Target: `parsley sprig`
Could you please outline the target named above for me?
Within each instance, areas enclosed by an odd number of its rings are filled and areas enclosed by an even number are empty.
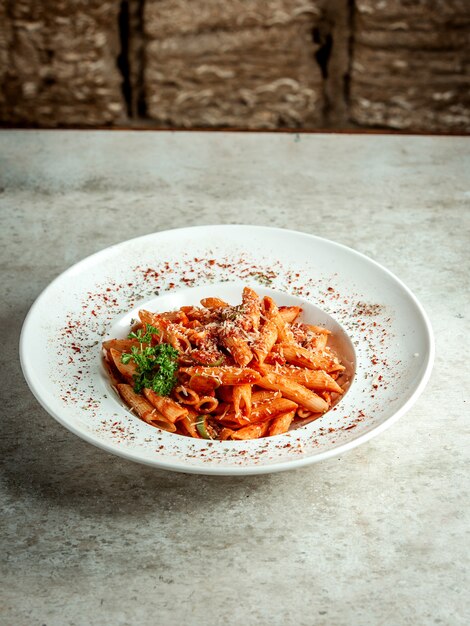
[[[151,341],[152,335],[156,334],[157,336],[161,332],[155,327],[147,323],[145,330],[140,329],[136,332],[132,332],[128,334],[128,339],[134,339],[138,340],[141,344],[144,343],[148,343]]]
[[[139,347],[133,346],[130,353],[123,353],[121,357],[122,363],[126,364],[133,360],[136,365],[136,373],[134,376],[134,389],[136,393],[140,393],[145,387],[151,389],[157,394],[161,396],[166,396],[170,394],[177,381],[176,372],[178,368],[178,351],[168,344],[164,343],[158,344],[154,346],[143,346],[143,344],[151,342],[152,335],[159,334],[159,330],[147,323],[145,331],[139,330],[135,333],[131,332],[128,336],[129,339],[137,339],[140,343]]]

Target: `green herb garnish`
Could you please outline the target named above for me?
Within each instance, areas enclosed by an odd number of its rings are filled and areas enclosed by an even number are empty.
[[[139,394],[144,388],[148,388],[154,391],[158,396],[166,396],[170,394],[177,381],[176,372],[178,368],[178,351],[168,344],[163,343],[152,346],[143,347],[142,343],[148,343],[151,339],[151,335],[160,333],[157,329],[151,325],[147,325],[144,333],[141,329],[135,333],[130,333],[128,337],[131,339],[137,339],[140,343],[139,347],[133,346],[130,353],[123,353],[121,357],[122,363],[128,364],[132,359],[136,365],[136,373],[134,376],[134,391]]]
[[[136,332],[132,332],[128,334],[128,339],[135,339],[142,343],[148,343],[151,341],[152,335],[156,334],[160,334],[160,331],[155,327],[147,323],[146,326],[145,333],[141,328]]]

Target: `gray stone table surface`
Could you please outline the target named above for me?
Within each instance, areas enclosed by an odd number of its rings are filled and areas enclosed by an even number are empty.
[[[468,445],[470,209],[470,138],[461,137],[426,137],[375,135],[328,135],[74,131],[4,131],[0,133],[1,285],[1,400],[2,524],[1,623],[7,625],[266,625],[468,625]],[[170,473],[134,464],[90,446],[60,426],[39,407],[23,380],[18,359],[18,338],[23,319],[36,296],[60,272],[86,255],[133,236],[175,227],[214,223],[252,223],[297,229],[336,240],[371,256],[397,274],[417,295],[430,315],[437,341],[437,357],[431,381],[414,408],[385,434],[343,456],[296,471],[252,477],[210,477]]]

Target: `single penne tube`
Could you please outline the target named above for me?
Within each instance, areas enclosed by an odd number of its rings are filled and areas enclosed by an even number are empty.
[[[169,421],[173,423],[182,418],[183,416],[188,414],[188,409],[182,406],[169,397],[160,396],[150,389],[144,389],[144,394],[147,399],[154,407],[158,409],[163,416]]]
[[[251,412],[251,407],[252,387],[249,383],[244,385],[240,385],[233,387],[233,402],[235,414],[237,420],[248,420],[250,416]]]
[[[229,306],[229,304],[223,300],[219,298],[215,297],[209,297],[201,300],[200,302],[202,306],[208,309],[212,309],[225,308]]]
[[[252,392],[252,406],[259,404],[268,400],[271,400],[278,397],[281,397],[281,391],[259,390],[256,391]]]
[[[201,438],[197,430],[196,424],[200,417],[198,413],[190,408],[187,415],[185,415],[182,419],[178,421],[178,426],[183,430],[190,436],[196,438]]]
[[[285,322],[290,323],[294,322],[295,320],[302,311],[302,308],[298,306],[278,306],[279,313]]]
[[[291,411],[272,420],[269,426],[268,436],[274,436],[279,435],[287,432],[295,416],[295,411]]]
[[[268,420],[268,421],[281,414],[296,410],[298,405],[294,402],[286,398],[278,397],[253,407],[251,413],[249,420],[243,417],[239,420],[234,412],[228,412],[223,421],[229,423],[236,423],[242,425],[246,424],[247,422],[252,424]]]
[[[250,321],[250,325],[252,330],[257,330],[259,326],[261,313],[261,303],[260,299],[258,295],[254,290],[249,287],[244,287],[242,295],[242,307],[245,315]]]
[[[203,374],[194,374],[190,379],[186,386],[195,391],[201,396],[210,394],[219,387],[219,383],[215,378],[207,376]]]
[[[108,351],[114,365],[119,372],[126,380],[131,381],[133,380],[133,377],[136,372],[136,366],[133,360],[131,360],[125,364],[121,362],[122,352],[121,352],[112,348]]]
[[[120,384],[116,386],[121,397],[125,402],[142,420],[151,425],[170,432],[174,432],[176,429],[174,425],[170,422],[154,407],[143,397],[135,393],[131,386],[126,384]]]
[[[185,325],[189,322],[187,315],[181,309],[176,311],[166,312],[160,314],[162,319],[167,320],[173,323],[177,323]]]
[[[150,416],[145,420],[148,424],[172,433],[176,432],[176,428],[175,424],[166,419],[159,413],[155,409],[155,413]]]
[[[329,409],[328,403],[312,391],[292,380],[276,373],[270,372],[257,381],[257,385],[264,388],[274,390],[280,390],[284,397],[314,412],[323,413]]]
[[[202,374],[216,379],[222,385],[237,385],[251,383],[256,383],[261,376],[259,373],[252,369],[248,368],[239,368],[231,366],[217,367],[192,366],[190,367],[184,367],[179,369],[180,372],[188,374],[192,376],[196,374]]]
[[[145,398],[135,393],[130,384],[117,384],[118,391],[121,397],[128,406],[135,411],[140,418],[144,420],[156,410]]]
[[[269,426],[269,422],[267,421],[263,423],[252,424],[241,428],[232,432],[231,437],[234,440],[245,440],[254,439],[262,437],[267,433]]]
[[[267,320],[263,325],[260,330],[259,336],[252,347],[252,351],[256,357],[257,362],[262,364],[276,342],[278,337],[278,329],[273,320]]]
[[[241,367],[245,367],[253,359],[253,354],[246,341],[236,334],[234,330],[234,334],[223,333],[220,337],[221,344],[225,347],[232,356],[236,363]]]
[[[198,402],[200,398],[199,394],[195,391],[183,385],[175,387],[174,394],[176,400],[184,405],[193,406]]]
[[[344,367],[337,363],[332,356],[326,355],[322,352],[316,353],[304,348],[288,343],[282,343],[280,346],[280,350],[287,362],[294,365],[304,367],[315,370],[320,369],[327,371],[332,371],[336,369],[344,369]]]
[[[113,349],[122,352],[130,352],[132,347],[139,347],[142,345],[144,348],[148,344],[140,344],[138,340],[132,339],[109,339],[111,340],[104,341],[102,345],[105,350]]]
[[[216,410],[218,406],[219,402],[218,402],[217,398],[210,396],[202,396],[199,400],[193,407],[200,413],[205,413],[209,414]]]
[[[326,328],[319,326],[309,324],[305,324],[306,327],[313,332],[317,334],[323,334],[330,335],[331,331]]]
[[[342,394],[343,390],[333,378],[329,374],[322,370],[314,370],[292,366],[274,366],[262,365],[261,372],[273,372],[281,375],[302,385],[308,389],[319,391],[330,391]]]
[[[116,387],[118,383],[122,383],[122,379],[118,377],[118,373],[115,367],[112,362],[111,357],[106,354],[103,358],[103,365],[108,375],[112,387]]]
[[[278,331],[278,341],[282,342],[295,344],[294,336],[287,323],[280,314],[277,306],[273,299],[267,296],[265,296],[263,300],[265,309],[265,316],[274,322]]]
[[[297,403],[282,397],[278,397],[259,405],[252,409],[250,419],[250,423],[255,423],[267,420],[270,420],[283,413],[297,410]]]

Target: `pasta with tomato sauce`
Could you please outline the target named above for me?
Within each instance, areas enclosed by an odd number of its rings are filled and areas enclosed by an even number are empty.
[[[176,311],[158,313],[142,310],[127,339],[109,339],[102,344],[104,363],[112,386],[129,409],[149,425],[174,433],[202,439],[243,440],[283,434],[297,423],[321,417],[344,391],[337,380],[345,368],[328,344],[330,330],[298,321],[302,310],[299,306],[278,306],[270,296],[260,297],[251,287],[244,287],[241,304],[234,306],[216,297],[203,298],[200,306],[184,306]]]

